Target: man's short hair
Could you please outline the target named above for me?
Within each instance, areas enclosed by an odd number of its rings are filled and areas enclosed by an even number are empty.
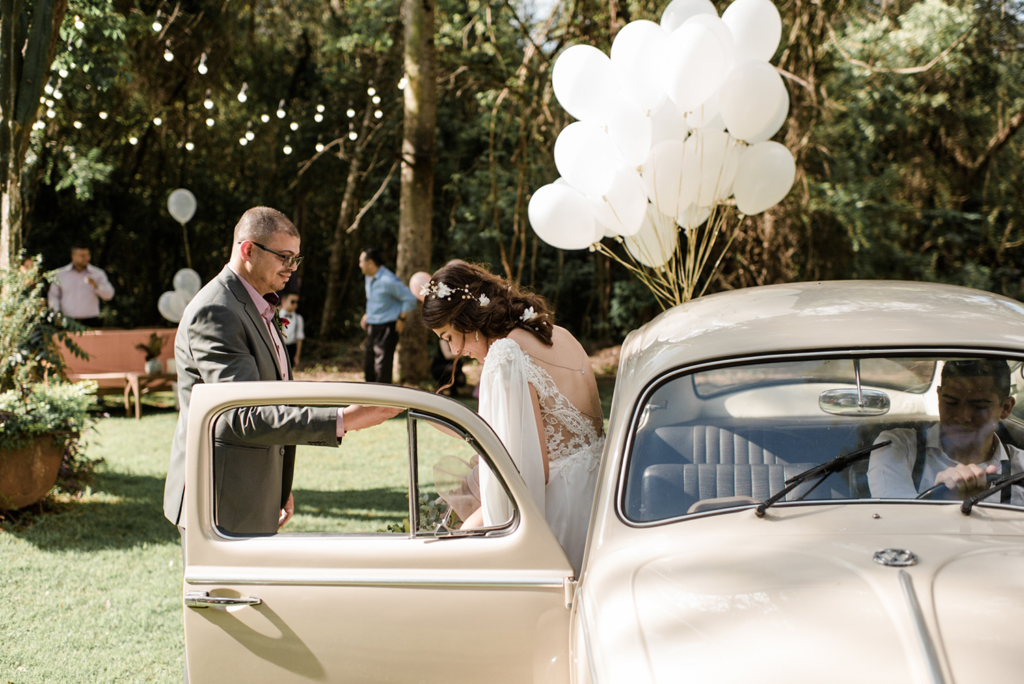
[[[373,261],[376,266],[380,267],[384,265],[383,258],[379,249],[371,246],[363,249],[362,252],[365,256],[367,260]]]
[[[87,241],[83,240],[77,240],[71,243],[71,251],[78,250],[90,250],[90,245]]]
[[[299,232],[291,221],[281,212],[273,208],[262,206],[257,206],[246,211],[235,226],[233,239],[235,243],[247,240],[255,242],[263,242],[278,232],[283,232],[294,237],[300,237]]]
[[[988,377],[992,379],[1000,399],[1009,397],[1011,385],[1010,368],[1006,361],[999,359],[953,359],[945,361],[941,373],[941,382],[945,382],[947,378],[954,377],[968,378],[973,377]]]

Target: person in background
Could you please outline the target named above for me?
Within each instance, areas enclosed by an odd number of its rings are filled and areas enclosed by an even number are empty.
[[[282,332],[288,355],[292,362],[293,367],[298,366],[301,356],[302,342],[304,338],[304,319],[297,311],[299,300],[299,294],[294,292],[286,292],[281,298],[281,309],[279,315],[284,326]]]
[[[417,307],[417,299],[405,284],[401,282],[393,272],[383,265],[380,251],[372,246],[362,250],[359,259],[359,267],[365,277],[365,287],[367,302],[366,311],[361,320],[361,326],[367,333],[364,361],[364,375],[367,382],[391,383],[394,354],[406,314]]]
[[[48,299],[51,308],[62,313],[67,317],[76,319],[86,326],[97,327],[102,323],[100,317],[100,300],[109,301],[114,297],[114,289],[104,271],[90,264],[91,258],[89,247],[82,243],[76,243],[71,250],[71,263],[55,272],[53,282],[49,288]]]

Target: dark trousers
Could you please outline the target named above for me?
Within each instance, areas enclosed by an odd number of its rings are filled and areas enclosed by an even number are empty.
[[[398,333],[396,329],[396,321],[382,324],[370,324],[368,328],[364,360],[364,373],[366,382],[373,382],[391,384],[394,353],[398,342]]]
[[[83,318],[77,319],[78,321],[87,327],[92,328],[99,328],[102,324],[102,318],[98,317],[92,317],[88,318]]]

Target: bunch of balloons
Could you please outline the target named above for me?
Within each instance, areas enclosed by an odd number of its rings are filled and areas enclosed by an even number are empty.
[[[202,287],[202,280],[197,272],[189,268],[178,270],[172,279],[174,290],[165,292],[161,295],[158,301],[158,311],[166,319],[173,322],[179,322],[187,305]]]
[[[770,0],[736,0],[719,17],[710,0],[672,0],[657,23],[641,20],[628,23],[616,34],[609,56],[589,45],[568,47],[556,60],[552,75],[554,93],[562,107],[577,120],[560,133],[554,145],[554,159],[561,178],[536,190],[529,204],[529,218],[539,238],[560,249],[583,249],[607,237],[622,236],[632,254],[649,266],[658,267],[670,260],[677,244],[676,225],[690,231],[706,221],[715,207],[733,196],[739,213],[757,215],[781,201],[792,187],[796,169],[792,154],[781,144],[768,141],[779,131],[789,112],[789,97],[779,73],[768,61],[778,48],[782,27],[779,12]]]

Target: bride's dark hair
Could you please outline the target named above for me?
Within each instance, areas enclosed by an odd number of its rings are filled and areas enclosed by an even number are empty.
[[[443,285],[452,292],[444,297],[435,289],[425,297],[422,316],[424,322],[430,329],[438,329],[450,324],[453,329],[462,333],[479,333],[491,339],[504,337],[515,328],[522,328],[530,332],[548,347],[552,344],[554,314],[543,297],[527,291],[477,265],[454,261],[438,270],[432,277],[429,288],[439,288]],[[534,315],[524,322],[524,313],[531,309]],[[486,304],[481,303],[481,295],[485,298]]]

